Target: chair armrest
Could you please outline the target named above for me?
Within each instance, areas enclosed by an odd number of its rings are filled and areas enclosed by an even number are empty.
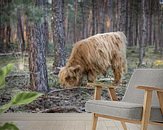
[[[163,89],[158,87],[146,86],[138,86],[137,89],[141,89],[145,90],[144,105],[143,107],[147,106],[146,105],[147,102],[149,106],[148,107],[151,105],[152,91],[157,91],[157,94],[160,106],[162,114],[163,114],[163,101],[162,103],[163,97]],[[146,96],[149,95],[151,96]],[[146,101],[149,100],[151,101]],[[143,113],[145,113],[144,111]]]
[[[148,91],[156,91],[163,92],[163,89],[158,87],[146,86],[138,86],[137,89],[142,89]]]
[[[100,100],[101,99],[102,87],[104,87],[108,89],[108,93],[110,94],[108,94],[111,99],[111,100],[116,101],[118,100],[117,95],[116,97],[115,86],[103,83],[87,83],[88,86],[92,86],[95,87],[94,99],[96,100]]]

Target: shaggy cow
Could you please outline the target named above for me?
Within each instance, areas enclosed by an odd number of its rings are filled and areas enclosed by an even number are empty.
[[[123,32],[109,32],[111,33],[98,34],[77,42],[74,46],[72,50],[71,54],[65,67],[62,68],[59,73],[59,78],[61,85],[66,87],[77,86],[81,84],[82,79],[86,74],[87,76],[88,81],[92,82],[96,80],[97,75],[101,74],[105,75],[109,68],[111,67],[113,71],[114,75],[114,83],[118,83],[121,79],[122,74],[126,69],[126,42],[127,44],[126,38]]]

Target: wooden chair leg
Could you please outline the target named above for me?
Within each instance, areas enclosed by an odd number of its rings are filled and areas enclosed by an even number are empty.
[[[141,125],[141,130],[147,130],[147,129],[149,122],[151,109],[152,95],[152,91],[148,90],[149,91],[145,91],[144,99],[143,112],[142,120]]]
[[[92,126],[92,130],[96,130],[98,118],[95,114],[94,112],[93,115]]]
[[[118,101],[118,99],[116,95],[115,89],[114,88],[110,88],[108,89],[109,95],[112,101]]]
[[[125,122],[121,121],[122,126],[124,130],[127,130],[127,126],[126,126]]]
[[[157,92],[157,94],[159,101],[162,114],[163,114],[163,92]]]

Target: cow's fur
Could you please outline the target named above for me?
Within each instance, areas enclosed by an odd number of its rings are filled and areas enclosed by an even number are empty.
[[[110,67],[112,68],[114,75],[115,81],[113,82],[118,83],[121,79],[122,74],[126,69],[127,64],[126,61],[126,44],[127,42],[124,33],[120,32],[109,32],[111,33],[98,34],[77,42],[74,46],[72,50],[71,54],[66,64],[66,66],[61,69],[59,73],[59,78],[61,85],[67,87],[76,86],[80,85],[81,82],[84,75],[87,75],[88,81],[89,81],[93,82],[99,74],[106,74],[106,73]]]

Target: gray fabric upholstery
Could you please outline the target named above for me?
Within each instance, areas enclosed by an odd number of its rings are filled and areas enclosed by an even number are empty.
[[[163,69],[136,69],[131,77],[124,97],[121,102],[112,101],[92,100],[88,101],[86,104],[86,111],[100,114],[129,119],[136,120],[141,120],[142,116],[143,105],[144,97],[144,92],[145,91],[136,89],[137,86],[141,85],[154,87],[155,86],[161,88],[163,88]],[[150,120],[153,121],[159,122],[163,122],[163,116],[161,113],[161,112],[158,100],[156,93],[153,94],[152,103],[152,107],[151,116]]]
[[[129,103],[123,102],[112,101],[96,100],[91,100],[87,102],[85,106],[86,111],[91,112],[92,112],[100,114],[107,115],[111,116],[124,118],[129,119],[140,120],[141,116],[142,109],[142,105],[138,104]]]
[[[125,95],[122,101],[128,102],[135,103],[143,104],[144,98],[144,92],[145,91],[141,90],[135,88],[140,85],[143,86],[143,85],[147,86],[158,87],[163,88],[163,69],[135,69],[135,70],[132,76],[131,77],[127,88],[126,91]],[[158,99],[156,93],[153,94],[152,106],[159,106]]]
[[[110,116],[123,118],[128,119],[137,120],[141,120],[142,116],[143,105],[141,104],[132,103],[124,102],[112,101],[96,100],[90,100],[86,103],[85,108],[87,112],[91,112],[104,115],[108,115]],[[153,108],[152,107],[151,117],[151,121],[159,122],[163,122],[163,116],[161,114],[160,108],[155,108],[157,107]]]

